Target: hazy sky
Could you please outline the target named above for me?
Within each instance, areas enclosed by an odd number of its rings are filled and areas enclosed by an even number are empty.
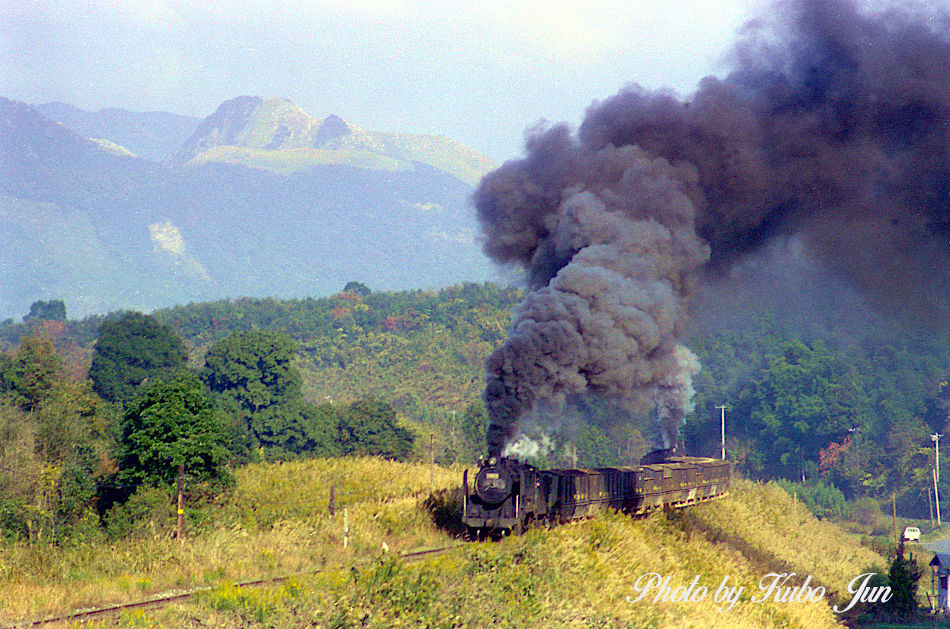
[[[499,162],[520,155],[524,129],[542,119],[578,124],[591,101],[608,97],[630,82],[653,88],[670,87],[685,97],[703,76],[724,73],[725,58],[740,26],[755,15],[756,0],[668,0],[504,2],[263,0],[208,2],[192,0],[0,0],[0,95],[34,104],[58,100],[91,110],[113,106],[136,111],[159,110],[201,117],[211,114],[222,101],[241,95],[286,96],[317,118],[334,113],[365,129],[450,135]]]

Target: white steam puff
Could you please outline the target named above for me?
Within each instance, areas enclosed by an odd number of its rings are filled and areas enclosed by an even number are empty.
[[[524,435],[522,435],[507,445],[502,452],[502,456],[515,458],[523,460],[540,456],[545,456],[551,453],[554,448],[554,444],[550,437],[546,435],[542,435],[536,440]]]
[[[675,448],[679,426],[685,421],[685,415],[693,411],[692,398],[695,392],[692,385],[692,377],[700,372],[701,366],[697,356],[684,346],[678,344],[674,349],[672,359],[677,365],[656,386],[654,399],[662,442],[664,448]]]

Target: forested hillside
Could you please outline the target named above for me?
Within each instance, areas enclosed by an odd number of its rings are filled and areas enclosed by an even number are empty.
[[[737,461],[741,470],[755,478],[784,478],[807,483],[828,482],[851,498],[864,495],[886,500],[896,495],[898,509],[918,517],[928,517],[928,492],[932,490],[935,455],[931,434],[944,432],[950,411],[950,337],[944,329],[921,329],[882,318],[873,325],[857,328],[826,318],[821,326],[805,325],[777,310],[744,320],[741,326],[695,337],[690,345],[703,361],[703,370],[696,379],[696,412],[688,420],[684,436],[687,449],[716,457],[720,451],[720,405],[726,405],[727,444],[730,458]],[[942,500],[949,488],[941,476],[940,492]]]
[[[74,504],[60,506],[61,526],[76,522],[95,495],[121,501],[122,495],[102,496],[102,486],[137,484],[155,471],[136,463],[124,445],[136,424],[173,399],[203,396],[193,416],[201,419],[205,405],[216,418],[207,435],[222,434],[224,453],[207,459],[207,478],[215,478],[217,463],[374,453],[428,460],[431,451],[439,463],[473,462],[484,449],[485,414],[480,401],[485,356],[504,339],[521,291],[469,283],[436,291],[375,292],[355,281],[332,297],[294,300],[238,299],[195,304],[157,311],[150,316],[116,313],[69,322],[63,302],[37,302],[21,323],[5,322],[0,329],[3,396],[0,466],[47,480],[30,484],[15,472],[8,473],[7,516],[19,505],[48,505],[44,488],[75,484]],[[813,506],[833,513],[848,499],[895,500],[901,514],[926,518],[934,457],[931,434],[943,432],[950,407],[950,341],[942,330],[923,332],[880,318],[861,328],[821,318],[820,326],[768,307],[725,325],[698,327],[689,342],[704,366],[695,381],[695,408],[680,437],[688,453],[718,456],[720,447],[720,405],[726,404],[728,456],[751,478],[789,479],[802,497],[821,496]],[[542,410],[526,421],[518,455],[543,466],[632,464],[652,446],[652,416],[620,410],[608,400],[570,399],[566,410]],[[192,375],[168,389],[153,388],[182,371]],[[541,428],[543,413],[560,415],[555,427]],[[940,495],[950,494],[944,474]]]

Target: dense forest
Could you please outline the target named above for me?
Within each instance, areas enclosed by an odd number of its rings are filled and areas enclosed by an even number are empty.
[[[505,338],[512,312],[523,296],[518,289],[468,283],[436,291],[375,292],[357,281],[331,297],[295,300],[239,299],[177,306],[147,315],[127,311],[69,321],[63,301],[36,302],[22,320],[0,323],[0,526],[7,535],[54,540],[102,525],[119,535],[151,486],[170,487],[183,472],[197,500],[226,490],[235,466],[249,462],[368,453],[389,458],[471,463],[483,452],[486,417],[480,400],[485,356]],[[944,431],[950,407],[950,343],[942,330],[925,332],[880,318],[873,325],[811,324],[767,306],[727,325],[698,326],[687,341],[704,366],[695,380],[695,409],[681,432],[681,447],[691,454],[719,456],[721,405],[725,405],[728,457],[752,478],[783,479],[817,510],[832,514],[846,508],[844,500],[897,500],[898,509],[907,516],[928,517],[936,452],[930,435]],[[518,455],[543,466],[634,464],[654,440],[651,413],[626,411],[606,399],[569,399],[566,408],[539,409],[524,422],[526,436],[516,444]],[[945,474],[940,483],[941,499],[950,491]]]

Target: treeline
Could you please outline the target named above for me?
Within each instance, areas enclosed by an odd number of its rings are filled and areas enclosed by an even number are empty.
[[[333,297],[301,300],[243,299],[189,305],[158,311],[151,318],[181,341],[166,348],[180,370],[183,356],[227,435],[226,460],[234,464],[253,459],[276,460],[299,456],[328,456],[355,451],[381,431],[392,438],[373,451],[396,457],[434,458],[444,464],[475,461],[484,451],[485,414],[480,401],[486,357],[505,337],[520,291],[489,285],[463,285],[437,291],[377,293],[354,281]],[[720,405],[725,404],[728,453],[742,472],[754,478],[790,480],[798,494],[828,514],[841,513],[844,498],[895,499],[901,513],[926,517],[933,483],[934,451],[931,435],[945,431],[950,405],[950,335],[940,329],[924,332],[880,318],[862,325],[837,324],[833,314],[795,320],[786,310],[749,309],[739,320],[697,332],[686,343],[698,354],[704,367],[695,380],[695,408],[681,434],[681,443],[690,454],[720,455]],[[37,303],[22,323],[6,322],[0,330],[8,365],[29,363],[30,346],[49,338],[58,357],[63,391],[47,397],[61,406],[69,400],[93,443],[78,460],[49,459],[62,468],[90,465],[115,473],[129,398],[113,402],[111,389],[139,394],[160,376],[138,374],[132,360],[145,352],[124,336],[120,343],[134,348],[125,359],[128,383],[110,384],[102,335],[129,313],[68,322],[60,302]],[[537,408],[525,423],[531,438],[520,442],[517,455],[545,466],[602,466],[634,463],[653,445],[653,420],[649,413],[633,414],[601,399],[571,399],[566,410]],[[32,423],[34,438],[44,440],[42,403],[31,410],[23,400],[38,399],[13,374],[4,388],[4,413]],[[946,473],[939,484],[942,499],[950,494]],[[35,459],[30,474],[41,474],[45,459]],[[159,378],[168,385],[171,371]]]
[[[485,317],[496,318],[499,313],[504,313],[503,323],[507,324],[507,311],[522,299],[521,291],[489,284],[463,284],[434,291],[415,290],[392,292],[374,292],[360,282],[349,282],[342,291],[330,297],[289,300],[244,298],[178,307],[155,312],[157,319],[175,329],[185,338],[198,345],[222,338],[235,331],[263,329],[283,332],[298,341],[337,337],[342,334],[373,332],[405,334],[419,331],[428,325],[440,326],[450,330],[477,327],[488,342],[497,342],[504,338],[508,326],[486,325]]]
[[[747,320],[741,327],[699,336],[689,344],[700,357],[704,368],[696,379],[696,408],[683,433],[689,451],[716,456],[720,453],[721,405],[725,404],[728,453],[743,472],[755,478],[790,479],[823,496],[823,509],[836,511],[844,497],[868,496],[889,502],[895,495],[900,512],[925,519],[933,505],[933,474],[936,454],[931,435],[944,433],[950,414],[950,336],[944,330],[919,331],[893,322],[857,329],[825,325],[820,329],[791,325],[773,313]],[[941,475],[939,488],[942,504],[950,492],[950,479]]]
[[[210,497],[229,487],[233,465],[256,460],[283,460],[301,456],[375,455],[399,460],[410,456],[415,435],[398,423],[394,409],[384,401],[365,397],[346,404],[310,404],[303,399],[300,374],[293,362],[299,347],[286,333],[254,330],[234,333],[210,345],[200,369],[186,369],[188,353],[178,333],[149,315],[127,313],[102,323],[86,380],[68,378],[52,339],[39,333],[25,337],[13,353],[0,355],[0,533],[32,540],[59,540],[94,534],[102,526],[120,531],[109,522],[130,519],[122,506],[141,489],[170,487],[183,475],[193,496]]]
[[[297,341],[337,337],[342,334],[377,332],[410,334],[432,324],[450,330],[478,328],[483,341],[498,342],[505,337],[510,309],[523,298],[521,290],[488,284],[465,283],[436,291],[416,290],[389,292],[374,292],[362,283],[353,281],[346,284],[341,292],[329,297],[279,300],[275,298],[241,298],[200,303],[157,310],[152,314],[159,322],[170,326],[192,346],[199,347],[223,338],[234,332],[259,329],[284,332]],[[36,301],[21,323],[8,319],[0,323],[0,351],[11,352],[38,323],[61,321],[70,340],[82,346],[93,343],[103,322],[121,316],[122,312],[89,316],[79,320],[67,320],[66,306],[62,300]]]

